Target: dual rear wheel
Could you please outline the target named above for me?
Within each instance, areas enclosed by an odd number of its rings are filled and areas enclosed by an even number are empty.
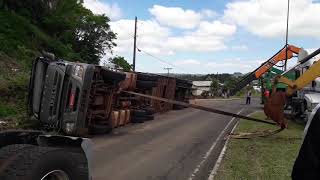
[[[15,144],[6,146],[0,149],[0,179],[3,180],[88,180],[89,176],[87,162],[86,158],[84,153],[73,150],[69,150],[68,148],[61,148],[45,147],[37,146],[26,144]]]

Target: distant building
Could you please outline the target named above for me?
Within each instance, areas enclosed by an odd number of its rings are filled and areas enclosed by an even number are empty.
[[[192,82],[193,86],[193,95],[199,96],[200,95],[205,91],[210,91],[210,89],[211,81],[194,81]]]

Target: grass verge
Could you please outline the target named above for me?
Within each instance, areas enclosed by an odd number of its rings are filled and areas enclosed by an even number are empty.
[[[218,180],[261,179],[291,179],[291,171],[296,157],[299,151],[300,146],[302,142],[302,135],[304,127],[303,125],[290,121],[287,129],[277,134],[268,137],[248,139],[230,139],[228,144],[226,153],[215,177]],[[234,133],[241,132],[252,132],[258,130],[275,129],[275,126],[255,122],[242,120],[239,123]],[[257,112],[251,116],[262,119],[266,118],[263,112]]]

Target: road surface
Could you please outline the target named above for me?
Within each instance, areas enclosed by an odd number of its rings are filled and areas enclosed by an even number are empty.
[[[230,132],[236,122],[235,118],[220,115],[189,108],[177,111],[173,111],[163,114],[157,115],[153,121],[149,121],[141,124],[130,125],[126,127],[116,129],[111,135],[106,135],[93,138],[94,146],[94,180],[124,180],[128,179],[141,180],[201,180],[207,179],[217,159],[224,144],[226,134]],[[244,99],[239,100],[197,100],[197,104],[199,104],[224,110],[245,115],[259,109],[258,99],[252,99],[252,105],[244,105]]]

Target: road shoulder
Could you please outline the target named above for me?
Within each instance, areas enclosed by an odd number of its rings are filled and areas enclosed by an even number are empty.
[[[230,139],[227,148],[225,156],[222,158],[222,162],[215,175],[214,179],[277,179],[290,179],[291,172],[294,161],[297,155],[302,141],[303,125],[297,124],[291,121],[289,124],[289,128],[275,135],[262,138],[244,139]],[[246,121],[241,120],[234,133],[245,132],[250,132],[268,129],[276,129],[276,127],[270,125]],[[258,118],[264,118],[263,112],[258,112],[251,116]]]

